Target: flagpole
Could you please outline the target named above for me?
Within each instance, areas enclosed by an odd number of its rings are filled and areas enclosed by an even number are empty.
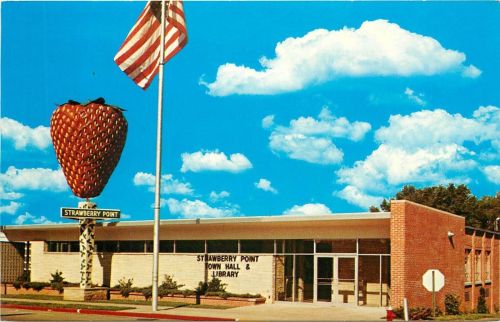
[[[158,287],[159,265],[159,239],[160,217],[160,201],[161,179],[161,167],[162,135],[163,94],[163,80],[165,29],[165,0],[161,0],[161,29],[160,48],[159,77],[158,100],[157,127],[156,165],[155,186],[154,220],[154,230],[153,253],[152,299],[152,311],[158,311]]]

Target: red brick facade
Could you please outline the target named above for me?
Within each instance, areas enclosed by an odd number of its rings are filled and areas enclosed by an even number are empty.
[[[391,201],[391,222],[390,227],[391,249],[391,306],[400,308],[406,296],[410,307],[423,306],[432,307],[432,294],[422,286],[422,276],[428,269],[437,269],[445,275],[445,286],[436,295],[436,304],[444,311],[444,299],[446,294],[452,294],[460,297],[463,311],[473,311],[476,307],[480,287],[488,288],[486,301],[490,311],[499,305],[499,234],[482,232],[472,229],[466,229],[464,218],[459,216],[404,200]],[[471,264],[471,275],[476,281],[466,284],[466,259],[467,249],[473,254]],[[479,264],[482,273],[476,276],[476,256]],[[488,271],[486,261],[490,261]],[[449,233],[453,233],[453,237],[449,237]]]

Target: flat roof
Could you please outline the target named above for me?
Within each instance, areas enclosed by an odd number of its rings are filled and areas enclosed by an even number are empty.
[[[291,215],[255,216],[228,217],[220,218],[204,218],[182,219],[168,219],[160,221],[160,225],[164,226],[173,225],[224,224],[237,224],[260,223],[284,223],[316,222],[320,221],[325,222],[362,220],[371,220],[390,219],[392,213],[388,212],[365,212],[361,213],[345,213],[321,215],[305,215],[301,216]],[[60,229],[78,227],[79,223],[73,223],[45,224],[19,225],[14,225],[0,226],[0,230],[4,231],[9,230],[22,230],[55,229]],[[102,221],[97,223],[97,226],[129,227],[148,226],[153,225],[154,220],[143,220],[139,221]]]

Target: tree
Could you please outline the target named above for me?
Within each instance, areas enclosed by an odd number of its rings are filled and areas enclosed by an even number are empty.
[[[390,201],[391,199],[411,201],[462,216],[466,218],[466,225],[481,228],[493,230],[496,218],[500,213],[500,192],[493,196],[484,196],[479,200],[474,196],[466,185],[462,184],[457,186],[454,184],[450,184],[446,187],[442,185],[422,188],[418,189],[411,185],[404,186],[395,196],[389,200],[384,199],[379,207],[384,211],[390,211]],[[370,211],[380,210],[377,207],[371,206]]]

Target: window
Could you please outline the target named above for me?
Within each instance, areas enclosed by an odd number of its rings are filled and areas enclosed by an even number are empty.
[[[118,241],[98,241],[97,240],[96,245],[97,252],[118,252],[119,250],[119,248]]]
[[[274,251],[274,240],[241,240],[240,243],[240,252],[243,253],[268,253],[272,254]]]
[[[359,253],[362,254],[390,254],[390,240],[388,239],[360,239],[359,242]]]
[[[205,253],[205,241],[203,240],[180,240],[176,241],[176,253]]]
[[[316,253],[356,253],[357,249],[356,248],[356,240],[351,240],[345,239],[347,240],[323,240],[317,241],[316,248]]]
[[[208,253],[238,253],[238,240],[211,240],[207,241],[207,249]]]
[[[314,250],[314,244],[313,240],[285,240],[285,253],[302,254],[313,254]]]
[[[162,253],[173,253],[174,251],[174,241],[172,240],[161,240],[160,243],[159,248],[159,252]]]
[[[491,261],[490,251],[486,251],[488,252],[485,252],[484,272],[484,278],[486,281],[490,281],[491,279],[490,273]]]
[[[79,242],[77,241],[47,241],[46,244],[46,251],[49,252],[79,252]]]
[[[476,282],[481,281],[481,251],[479,250],[478,249],[475,253],[475,279],[474,279]]]
[[[119,244],[119,252],[134,253],[144,253],[145,251],[145,241],[120,241]]]
[[[465,252],[465,269],[464,267],[465,273],[465,281],[466,283],[470,283],[472,282],[471,273],[472,264],[471,257],[471,251],[470,249],[466,249]]]

